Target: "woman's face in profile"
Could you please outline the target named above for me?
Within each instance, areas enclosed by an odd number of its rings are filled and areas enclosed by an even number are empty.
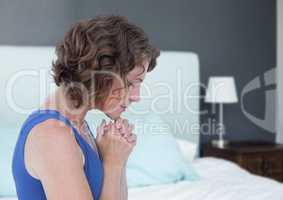
[[[141,84],[145,78],[149,65],[149,61],[148,60],[144,60],[142,64],[140,65],[135,66],[135,68],[127,74],[127,78],[129,85],[128,90],[123,87],[123,83],[119,80],[118,79],[114,79],[111,90],[110,91],[108,96],[104,102],[103,102],[101,110],[102,111],[109,117],[114,120],[120,117],[120,116],[127,108],[132,102],[138,102],[140,99],[140,90]]]

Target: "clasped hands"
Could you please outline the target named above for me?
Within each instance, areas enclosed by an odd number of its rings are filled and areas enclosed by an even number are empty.
[[[133,133],[134,125],[130,124],[126,119],[119,118],[113,122],[106,123],[104,119],[97,129],[97,134],[96,141],[100,155],[101,155],[104,162],[112,163],[124,164],[127,160],[129,155],[133,149],[136,144],[136,135]]]

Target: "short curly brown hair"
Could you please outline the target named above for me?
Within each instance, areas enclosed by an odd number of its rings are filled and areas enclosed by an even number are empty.
[[[98,16],[93,19],[81,21],[72,26],[70,30],[65,35],[63,40],[56,47],[56,52],[57,58],[52,65],[52,69],[54,80],[57,86],[63,85],[68,87],[67,95],[75,108],[79,108],[83,103],[83,94],[81,89],[74,86],[74,83],[80,83],[90,93],[94,94],[95,103],[103,100],[108,94],[113,82],[113,77],[95,72],[106,71],[117,74],[126,84],[126,75],[138,64],[145,58],[149,60],[149,66],[148,71],[153,70],[156,65],[156,60],[160,53],[160,51],[149,43],[149,40],[143,29],[131,23],[125,17],[119,16],[109,15],[107,16]],[[94,87],[91,85],[94,81]]]

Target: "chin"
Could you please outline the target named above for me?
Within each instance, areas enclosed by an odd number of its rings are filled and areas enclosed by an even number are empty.
[[[109,118],[113,120],[117,120],[119,117],[120,119],[121,113],[117,113],[119,112],[115,113],[105,113]]]

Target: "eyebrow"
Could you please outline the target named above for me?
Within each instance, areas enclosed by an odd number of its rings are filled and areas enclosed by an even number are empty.
[[[137,81],[137,80],[141,82],[142,82],[145,80],[139,76],[143,75],[144,71],[145,73],[145,69],[144,65],[140,65],[140,68],[144,69],[139,73],[135,76],[137,77],[132,80],[130,81],[131,80],[127,80],[131,82],[133,81]]]
[[[145,66],[141,64],[140,67],[140,68],[144,69],[138,74],[138,76],[142,75],[145,71]]]

